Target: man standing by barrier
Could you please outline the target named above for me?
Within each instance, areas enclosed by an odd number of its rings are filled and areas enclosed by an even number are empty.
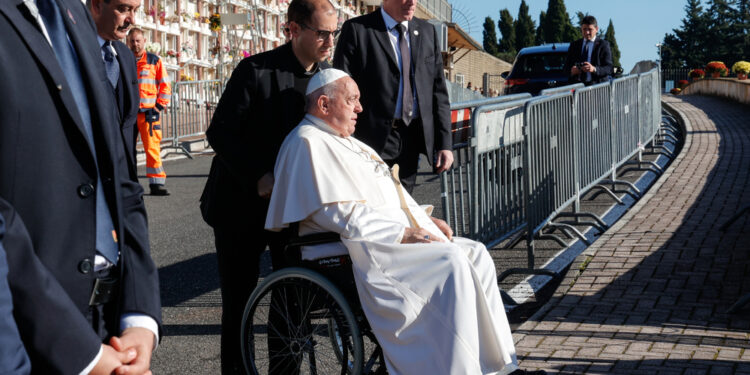
[[[317,71],[328,66],[324,61],[329,58],[337,32],[337,15],[329,0],[293,0],[288,7],[288,24],[291,41],[275,49],[243,59],[234,71],[220,100],[206,134],[210,144],[216,153],[201,200],[201,209],[204,219],[214,230],[222,297],[222,327],[221,350],[222,374],[244,374],[240,346],[240,327],[245,304],[258,280],[260,256],[268,245],[275,248],[275,239],[264,228],[267,207],[273,184],[273,171],[276,155],[285,137],[304,117],[304,94],[308,81]]]
[[[581,30],[583,38],[572,43],[569,48],[565,65],[563,71],[569,73],[569,79],[571,83],[581,82],[588,86],[608,80],[613,73],[613,64],[612,55],[609,43],[607,41],[596,37],[599,29],[596,18],[590,15],[583,18],[581,24]]]
[[[442,57],[435,29],[430,23],[413,17],[418,0],[383,0],[382,7],[372,13],[349,20],[342,26],[342,34],[337,44],[333,66],[349,73],[361,89],[363,111],[359,119],[355,137],[374,148],[389,165],[400,164],[400,179],[407,191],[411,192],[416,182],[420,154],[426,154],[436,173],[447,170],[452,164],[453,160],[449,103],[442,62]]]
[[[145,51],[145,40],[142,29],[134,28],[128,33],[128,46],[135,56],[137,63],[138,80],[140,91],[140,104],[137,119],[138,128],[146,155],[147,176],[149,180],[150,195],[170,195],[165,187],[166,175],[162,163],[160,153],[160,145],[162,137],[162,131],[160,119],[160,114],[170,102],[171,92],[168,75],[159,56]]]
[[[119,41],[127,36],[127,31],[134,22],[135,11],[140,7],[141,0],[88,0],[87,5],[97,27],[98,39],[108,79],[113,88],[119,111],[120,121],[120,128],[126,152],[130,177],[133,181],[137,181],[137,167],[135,146],[139,132],[136,123],[139,105],[139,91],[136,73],[136,63],[133,55],[125,44]],[[119,10],[123,4],[134,12],[123,12]]]

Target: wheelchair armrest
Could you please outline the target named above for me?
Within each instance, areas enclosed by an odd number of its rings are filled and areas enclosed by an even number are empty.
[[[333,232],[316,233],[300,236],[298,235],[299,231],[299,222],[290,223],[290,227],[285,231],[289,236],[286,241],[283,242],[282,252],[283,256],[287,263],[295,265],[301,263],[301,247],[327,243],[340,242],[340,234]]]
[[[322,233],[315,233],[294,238],[292,238],[286,243],[285,247],[307,246],[327,243],[338,242],[340,241],[340,234],[333,232],[326,232]]]

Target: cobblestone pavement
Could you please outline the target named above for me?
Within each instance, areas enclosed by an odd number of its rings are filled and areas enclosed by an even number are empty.
[[[750,213],[742,216],[724,232],[718,228],[750,201],[750,121],[750,107],[717,98],[695,96],[663,97],[664,101],[684,120],[686,133],[683,149],[665,173],[624,217],[578,257],[550,302],[513,333],[522,369],[540,368],[554,374],[586,373],[591,374],[750,374],[750,305],[731,315],[726,311],[740,296],[750,293]]]

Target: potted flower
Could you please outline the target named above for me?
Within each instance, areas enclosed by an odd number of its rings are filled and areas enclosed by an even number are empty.
[[[736,74],[738,80],[743,80],[747,79],[747,76],[750,72],[750,62],[744,61],[737,61],[732,67],[732,72]]]
[[[220,14],[216,13],[213,13],[209,18],[209,27],[212,31],[219,32],[221,29],[221,21]]]
[[[688,74],[689,77],[694,80],[698,80],[704,78],[705,74],[704,70],[698,68],[690,71]]]
[[[682,90],[679,88],[674,88],[670,90],[670,92],[671,94],[676,95],[680,94]]]
[[[712,78],[726,77],[728,70],[726,66],[723,62],[719,61],[711,61],[706,65],[705,70],[706,73],[711,75]]]
[[[677,86],[679,89],[683,89],[690,83],[686,80],[680,80],[677,82]]]

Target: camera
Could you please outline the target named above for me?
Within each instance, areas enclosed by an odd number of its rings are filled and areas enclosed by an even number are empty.
[[[575,65],[579,70],[582,69],[583,65],[583,62],[578,62],[576,63],[575,64]]]

